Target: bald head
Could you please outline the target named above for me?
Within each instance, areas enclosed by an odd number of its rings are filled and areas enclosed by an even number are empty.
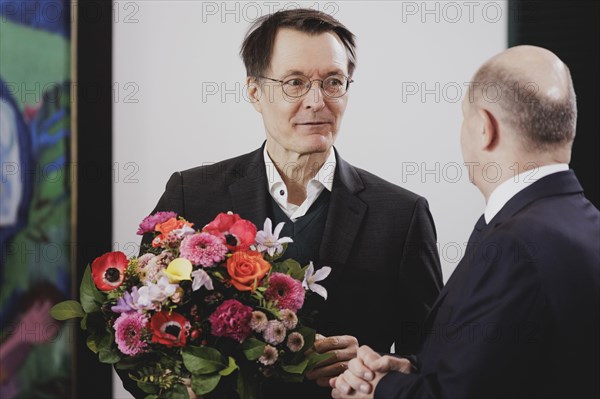
[[[488,60],[475,74],[470,97],[478,107],[495,108],[499,111],[499,122],[504,123],[520,137],[527,151],[550,151],[559,147],[570,146],[575,135],[576,119],[577,112],[574,89],[568,67],[553,53],[543,48],[532,46],[518,46],[506,50]]]
[[[487,63],[492,69],[503,69],[511,72],[515,79],[524,82],[532,82],[536,84],[538,90],[537,94],[549,101],[562,101],[566,100],[572,88],[571,78],[567,67],[555,54],[546,49],[534,46],[523,45],[508,49],[490,59]]]

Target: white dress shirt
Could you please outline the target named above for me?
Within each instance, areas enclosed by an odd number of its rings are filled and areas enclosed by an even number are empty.
[[[551,174],[563,171],[567,171],[569,168],[568,164],[561,163],[543,166],[523,172],[502,183],[493,191],[488,200],[484,214],[485,222],[489,223],[493,218],[504,206],[507,202],[519,192],[540,179]]]
[[[294,221],[306,214],[306,213],[322,192],[324,188],[331,192],[336,166],[336,159],[334,150],[331,148],[330,153],[326,161],[307,185],[307,196],[303,203],[299,206],[288,202],[288,190],[280,174],[269,156],[265,146],[263,153],[270,195],[289,218]]]

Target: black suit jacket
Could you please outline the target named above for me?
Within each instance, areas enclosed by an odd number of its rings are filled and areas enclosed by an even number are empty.
[[[598,381],[599,369],[600,213],[583,195],[582,189],[572,170],[547,176],[515,195],[485,227],[478,226],[471,237],[468,250],[438,298],[428,319],[425,343],[417,356],[421,372],[410,375],[391,373],[382,379],[376,390],[376,398],[556,398],[599,398]]]
[[[443,283],[436,245],[435,227],[425,199],[346,163],[336,152],[337,164],[320,251],[321,262],[316,268],[327,265],[332,267],[332,274],[322,283],[328,289],[328,297],[318,317],[318,332],[326,336],[347,334],[355,336],[361,344],[367,344],[386,353],[395,342],[397,353],[406,354],[415,352],[420,341],[421,326]],[[262,148],[251,153],[210,165],[175,173],[170,177],[165,191],[154,211],[165,210],[175,211],[200,228],[211,221],[220,212],[232,211],[262,228],[270,201]],[[125,387],[132,392],[138,388],[126,381]]]

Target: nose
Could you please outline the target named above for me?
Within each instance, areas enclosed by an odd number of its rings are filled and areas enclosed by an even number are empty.
[[[322,90],[322,81],[319,80],[315,80],[310,83],[311,86],[308,92],[303,98],[303,105],[305,109],[311,109],[316,112],[322,109],[325,105],[324,96]],[[316,82],[316,88],[315,84]]]

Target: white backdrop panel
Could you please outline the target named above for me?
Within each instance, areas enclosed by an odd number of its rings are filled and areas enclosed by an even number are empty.
[[[258,148],[264,139],[262,120],[246,99],[244,89],[245,70],[238,54],[245,32],[256,17],[277,10],[302,6],[321,10],[337,18],[358,36],[358,63],[342,128],[336,145],[342,157],[353,164],[428,198],[437,229],[439,247],[445,281],[449,277],[463,254],[470,231],[485,206],[478,190],[470,184],[460,153],[459,138],[461,119],[460,102],[468,81],[481,63],[507,46],[508,7],[506,1],[432,1],[222,2],[148,0],[114,2],[113,73],[114,112],[113,121],[113,232],[114,248],[135,255],[140,238],[135,234],[139,221],[153,209],[170,174],[174,171],[223,160]],[[130,398],[116,378],[114,398]]]

